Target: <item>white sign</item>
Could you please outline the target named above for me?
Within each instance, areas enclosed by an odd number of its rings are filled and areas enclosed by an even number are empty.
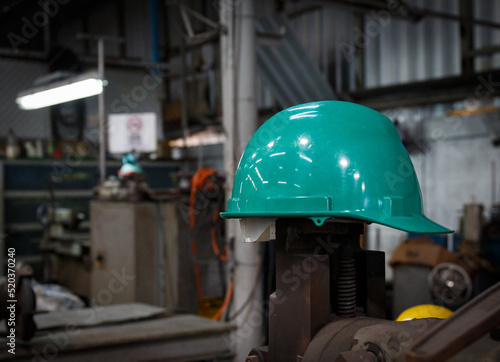
[[[128,153],[134,151],[147,153],[156,152],[157,146],[157,132],[156,113],[149,113],[123,114],[109,114],[108,141],[109,152],[113,154],[119,154]]]

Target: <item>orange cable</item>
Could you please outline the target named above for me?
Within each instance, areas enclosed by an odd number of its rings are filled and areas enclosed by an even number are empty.
[[[217,173],[217,171],[212,169],[200,168],[193,177],[191,182],[190,203],[189,211],[190,215],[190,226],[193,230],[196,224],[195,215],[195,208],[196,194],[197,190],[202,190],[206,182],[209,181],[210,176]],[[206,316],[206,305],[203,303],[205,298],[203,292],[199,267],[198,263],[196,259],[197,253],[197,248],[196,241],[193,237],[192,244],[192,253],[195,257],[193,263],[196,285],[202,311]],[[228,260],[228,253],[227,244],[222,255],[217,242],[217,235],[215,225],[219,217],[219,210],[216,210],[213,216],[213,224],[211,228],[211,242],[213,250],[220,260],[224,261]],[[218,321],[228,306],[232,296],[234,288],[234,282],[231,281],[225,296],[223,303],[213,318],[213,319]],[[212,183],[207,186],[212,188]]]
[[[212,169],[204,168],[200,168],[193,177],[191,181],[190,204],[190,225],[193,229],[195,225],[195,210],[196,190],[203,190],[203,186],[210,176],[217,173],[217,171]]]
[[[234,283],[235,282],[231,281],[228,289],[225,296],[223,303],[215,315],[214,314],[213,320],[219,320],[229,304],[230,301],[233,293],[234,287]]]

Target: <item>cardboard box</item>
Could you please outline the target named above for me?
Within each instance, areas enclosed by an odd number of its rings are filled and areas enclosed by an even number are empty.
[[[433,267],[441,263],[454,261],[456,256],[443,247],[435,244],[429,237],[419,237],[417,238],[407,239],[405,242],[399,245],[392,255],[388,263],[392,266],[399,264],[426,265],[425,266]]]

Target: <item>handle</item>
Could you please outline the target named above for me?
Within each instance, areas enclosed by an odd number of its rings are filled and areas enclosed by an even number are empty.
[[[449,358],[467,346],[495,328],[500,325],[500,281],[476,297],[458,310],[451,316],[447,319],[437,324],[426,333],[419,337],[405,353],[407,362],[439,361],[443,361]]]

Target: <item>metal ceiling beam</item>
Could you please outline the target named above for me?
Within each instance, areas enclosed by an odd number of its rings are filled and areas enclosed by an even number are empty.
[[[408,5],[403,1],[399,1],[400,5],[404,8],[408,15],[407,17],[393,12],[393,15],[402,18],[417,21],[424,17],[428,16],[455,21],[490,27],[500,29],[500,23],[484,20],[471,18],[433,10],[429,9],[420,8]],[[339,3],[353,7],[368,9],[385,10],[389,10],[395,5],[390,5],[384,1],[360,0],[326,0],[329,2]]]
[[[341,95],[343,99],[350,99],[378,110],[400,107],[411,106],[426,104],[433,104],[461,100],[471,97],[481,97],[500,96],[500,89],[497,85],[500,80],[500,70],[495,70],[491,71],[479,73],[466,76],[456,76],[430,80],[383,87],[360,90]]]

